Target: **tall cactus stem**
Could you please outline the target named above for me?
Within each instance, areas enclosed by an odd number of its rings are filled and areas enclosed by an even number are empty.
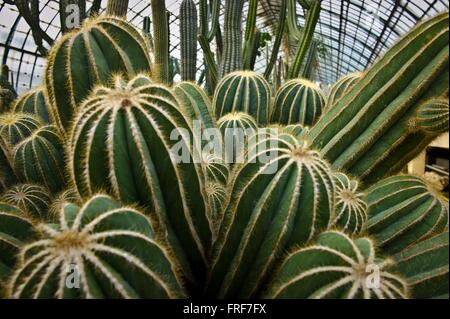
[[[196,61],[197,63],[197,42],[198,24],[197,11],[195,3],[193,0],[185,0],[181,3],[180,14],[181,57],[181,76],[183,81],[195,81],[197,68]]]
[[[126,17],[128,9],[129,1],[130,0],[108,0],[106,11],[107,16],[108,15],[120,17]]]
[[[257,35],[256,22],[258,4],[258,0],[249,0],[249,6],[246,24],[243,53],[244,69],[249,70],[256,40]]]
[[[151,2],[153,26],[154,40],[154,60],[152,72],[153,78],[154,81],[160,83],[169,83],[169,37],[167,25],[168,23],[165,0],[152,0]]]
[[[265,71],[264,76],[268,81],[277,61],[279,52],[281,46],[285,31],[286,27],[287,9],[287,0],[282,0],[280,11],[279,22],[277,29],[276,37],[273,46],[271,55]]]

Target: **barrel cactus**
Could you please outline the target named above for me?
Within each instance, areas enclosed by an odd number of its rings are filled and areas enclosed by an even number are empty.
[[[14,113],[26,113],[34,115],[39,118],[42,123],[47,124],[51,124],[51,120],[49,106],[46,100],[45,95],[45,87],[38,87],[27,92],[18,98],[13,107]]]
[[[14,169],[18,176],[24,181],[40,184],[46,187],[49,191],[53,193],[61,191],[65,186],[65,172],[64,153],[62,139],[58,133],[56,127],[52,125],[47,125],[39,128],[30,136],[23,140],[14,147],[12,158]]]
[[[210,276],[206,293],[221,298],[247,298],[255,295],[258,291],[277,260],[285,251],[310,240],[321,231],[328,228],[333,218],[334,208],[334,184],[330,169],[317,152],[308,149],[295,137],[289,134],[281,134],[278,138],[273,135],[258,141],[252,156],[248,158],[247,163],[239,166],[229,185],[229,195],[217,240],[214,245]],[[272,154],[264,158],[261,154]]]
[[[313,146],[319,150],[335,169],[346,172],[360,179],[364,184],[369,186],[386,177],[398,173],[430,143],[439,135],[426,133],[415,125],[410,125],[422,105],[429,100],[440,97],[448,92],[449,82],[449,15],[447,11],[421,23],[401,39],[380,59],[374,64],[348,93],[326,112],[312,129],[310,135]],[[440,121],[440,116],[434,115],[434,119]]]
[[[331,108],[339,100],[346,95],[351,88],[363,77],[364,73],[360,72],[355,72],[347,75],[341,78],[332,86],[327,99],[327,108],[329,107]]]
[[[271,122],[288,125],[289,124],[299,124],[307,126],[310,126],[316,123],[325,108],[326,98],[319,86],[314,83],[304,79],[293,79],[284,84],[279,90],[276,96],[274,104],[274,109],[271,118]]]
[[[441,232],[448,226],[449,218],[449,210],[448,201],[441,196],[432,186],[428,185],[421,179],[414,176],[405,175],[403,176],[395,176],[381,181],[368,189],[365,199],[368,205],[368,213],[369,219],[367,223],[367,232],[375,238],[384,251],[393,254],[397,253],[410,246],[435,234]]]
[[[137,203],[146,207],[148,212],[159,221],[160,231],[182,264],[183,272],[193,280],[192,271],[196,273],[196,279],[204,275],[205,263],[211,240],[210,222],[207,217],[206,204],[202,187],[203,177],[201,166],[192,160],[195,154],[188,140],[192,134],[188,121],[180,110],[177,100],[170,89],[139,77],[129,82],[117,77],[113,88],[98,88],[82,107],[71,135],[69,163],[70,174],[80,195],[86,199],[101,190],[107,191],[125,203]],[[187,158],[176,158],[180,149]]]
[[[367,299],[406,299],[409,295],[406,281],[393,272],[392,268],[396,263],[390,259],[380,259],[375,250],[375,243],[370,239],[365,237],[353,239],[341,232],[329,231],[320,235],[312,245],[296,250],[288,255],[276,273],[268,290],[265,294],[265,298],[284,299]]]
[[[437,235],[429,239],[416,244],[404,250],[395,256],[397,263],[396,270],[406,278],[411,289],[412,298],[423,299],[438,298],[449,299],[449,235],[448,231]]]
[[[444,98],[433,99],[424,103],[419,109],[416,116],[413,120],[417,128],[426,133],[428,133],[434,136],[447,132],[449,129],[449,103],[448,96]]]
[[[220,81],[214,95],[213,103],[216,117],[219,118],[229,113],[238,112],[244,112],[254,117],[256,121],[259,125],[264,125],[268,123],[270,115],[271,89],[266,80],[261,76],[251,71],[238,71],[229,74]]]
[[[52,117],[61,133],[65,134],[73,120],[75,112],[95,86],[100,83],[107,84],[111,79],[112,75],[121,74],[131,77],[142,72],[150,72],[150,65],[149,50],[146,42],[139,31],[130,24],[118,18],[102,17],[86,21],[81,29],[63,36],[52,48],[49,54],[45,76],[45,85],[51,106]]]
[[[58,225],[40,225],[43,236],[21,249],[19,266],[12,276],[9,289],[10,297],[17,298],[178,298],[185,296],[177,273],[176,267],[169,255],[167,249],[155,240],[155,233],[148,218],[134,208],[123,206],[108,196],[96,195],[89,200],[81,207],[68,203],[63,207]]]
[[[48,190],[41,186],[32,184],[21,184],[10,187],[0,198],[0,201],[19,207],[22,210],[27,212],[37,219],[44,220],[48,220],[47,212],[51,201],[51,196],[48,191]]]
[[[40,120],[35,116],[30,114],[10,112],[11,113],[0,114],[0,139],[3,139],[5,144],[13,146],[29,136],[36,130],[41,126]]]

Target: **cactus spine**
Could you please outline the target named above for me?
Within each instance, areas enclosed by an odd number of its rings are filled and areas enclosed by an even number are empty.
[[[181,77],[183,81],[195,81],[197,70],[197,45],[198,23],[197,11],[196,6],[193,0],[183,0],[180,9],[180,34],[181,38],[180,42],[181,52]]]
[[[61,191],[65,186],[65,169],[62,139],[54,126],[43,126],[38,129],[31,135],[16,145],[13,150],[12,160],[15,171],[22,180],[27,182],[40,184],[45,186],[49,191],[53,193]]]
[[[449,40],[448,12],[440,14],[433,18],[420,24],[405,36],[376,63],[353,88],[328,111],[311,130],[311,139],[314,147],[321,150],[325,158],[331,162],[336,169],[345,171],[361,179],[367,186],[387,176],[398,172],[437,136],[433,134],[424,134],[409,121],[416,116],[416,112],[423,103],[448,92]]]
[[[38,185],[28,184],[20,184],[14,186],[10,188],[1,196],[0,201],[16,206],[22,210],[28,212],[34,217],[40,220],[49,220],[47,213],[51,201],[51,197],[48,191],[43,187]]]
[[[423,299],[438,298],[449,299],[449,233],[447,231],[408,248],[395,256],[397,263],[396,270],[406,278],[411,289],[412,298]]]
[[[97,195],[89,199],[82,208],[67,202],[60,214],[59,224],[54,227],[44,225],[40,227],[43,237],[24,247],[20,253],[21,263],[10,280],[10,297],[17,298],[126,298],[180,298],[185,296],[176,272],[176,268],[166,249],[155,240],[155,235],[151,222],[141,213],[132,207],[123,207],[111,198],[101,195]],[[66,287],[67,277],[71,273],[66,271],[74,264],[80,275],[80,289],[70,289]]]
[[[27,92],[18,98],[13,107],[13,111],[16,113],[24,113],[31,114],[39,118],[42,123],[47,124],[51,124],[50,110],[45,97],[45,87],[40,87]]]
[[[122,18],[126,18],[128,9],[129,1],[130,0],[108,0],[106,11],[106,14],[112,16],[120,17]]]
[[[37,129],[41,126],[41,124],[38,118],[32,115],[23,113],[19,113],[9,112],[11,113],[0,114],[0,139],[3,139],[6,145],[14,146],[15,145],[24,139],[28,137]]]
[[[51,107],[52,117],[61,134],[65,135],[73,120],[74,114],[93,88],[100,83],[109,83],[112,75],[120,73],[131,77],[141,72],[149,72],[150,66],[149,50],[146,42],[138,31],[130,24],[116,18],[105,17],[96,19],[88,20],[78,32],[68,34],[60,39],[54,46],[49,54],[45,78],[45,86]]]
[[[69,168],[71,177],[79,193],[86,199],[100,190],[106,190],[125,203],[138,203],[147,208],[148,213],[158,220],[161,227],[161,232],[182,264],[184,273],[193,280],[191,270],[200,278],[204,273],[207,252],[210,246],[211,234],[202,187],[203,179],[201,167],[194,162],[195,154],[187,137],[180,132],[181,141],[171,139],[171,135],[179,129],[185,130],[191,137],[192,131],[171,90],[163,86],[154,84],[149,78],[139,77],[127,83],[118,77],[113,88],[98,88],[90,99],[86,101],[77,119],[71,137],[71,150]],[[183,158],[181,163],[175,157],[179,146],[188,158]]]
[[[277,272],[264,297],[278,299],[361,299],[404,299],[408,297],[407,284],[404,279],[393,273],[391,269],[395,264],[393,260],[378,258],[375,251],[375,243],[369,238],[362,238],[352,239],[342,232],[330,231],[318,236],[315,244],[295,251],[288,255]],[[367,286],[370,279],[366,269],[376,265],[380,271],[380,286],[377,290]]]
[[[314,83],[304,79],[295,79],[289,81],[280,88],[275,99],[275,106],[270,120],[275,123],[286,124],[299,124],[307,126],[313,125],[320,117],[325,107],[326,99],[320,88]]]
[[[367,230],[370,235],[374,236],[377,241],[384,251],[393,254],[397,253],[406,248],[437,233],[441,232],[447,227],[449,219],[449,214],[448,201],[442,198],[440,194],[418,177],[405,175],[406,176],[395,176],[381,181],[367,190],[366,201],[368,205],[368,211],[369,219],[367,223]]]
[[[414,120],[412,120],[416,122],[417,128],[426,133],[433,135],[438,135],[447,132],[449,129],[449,103],[448,96],[444,98],[433,99],[426,102],[420,107]]]
[[[309,150],[294,136],[281,134],[279,138],[272,136],[262,139],[252,146],[256,152],[250,151],[247,163],[238,167],[229,186],[230,196],[227,201],[223,219],[217,240],[214,245],[210,276],[206,293],[222,298],[247,298],[255,295],[272,269],[275,262],[286,250],[306,242],[321,231],[329,227],[334,214],[334,185],[328,165],[322,160],[317,152]],[[268,161],[261,161],[260,154],[273,154]]]
[[[336,103],[338,101],[348,93],[364,75],[364,73],[360,72],[356,72],[347,75],[339,79],[332,87],[329,93],[327,101],[327,108],[333,107]]]
[[[219,77],[222,78],[228,74],[238,70],[242,70],[243,66],[243,58],[242,60],[243,53],[242,44],[243,40],[242,33],[242,21],[244,5],[245,0],[225,0],[225,14],[224,37],[224,50],[221,64]]]
[[[221,80],[215,92],[213,103],[216,117],[220,118],[226,114],[234,112],[244,112],[253,116],[259,125],[264,125],[268,123],[270,114],[271,92],[270,87],[266,80],[262,76],[250,71],[238,71],[228,75]]]
[[[151,0],[152,16],[153,30],[154,62],[152,68],[152,78],[158,83],[169,84],[169,49],[168,18],[166,8],[165,0]]]
[[[349,179],[349,177],[342,173],[336,173],[334,176],[336,187],[336,214],[334,224],[343,230],[344,232],[352,234],[358,234],[363,231],[367,220],[367,205],[364,199],[364,194],[359,191],[359,185],[358,181]]]

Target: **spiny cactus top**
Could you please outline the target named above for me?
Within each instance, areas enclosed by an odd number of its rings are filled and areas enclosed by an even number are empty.
[[[150,63],[149,50],[146,42],[139,31],[130,24],[118,18],[103,17],[85,21],[83,27],[64,36],[55,44],[49,54],[45,78],[46,89],[51,106],[52,117],[61,132],[66,132],[73,120],[73,114],[95,86],[100,83],[107,84],[111,79],[112,75],[121,74],[132,77],[141,72],[150,72]]]
[[[156,241],[154,231],[150,222],[143,214],[131,207],[124,207],[109,197],[102,195],[95,195],[81,207],[68,203],[63,207],[58,225],[40,225],[42,237],[24,247],[20,253],[20,262],[17,269],[11,279],[9,290],[10,297],[17,298],[176,298],[185,296],[177,274],[177,270],[166,249]]]
[[[113,88],[98,88],[90,99],[84,104],[71,134],[69,164],[70,175],[81,197],[89,197],[101,190],[109,192],[125,203],[138,203],[147,208],[147,212],[159,220],[161,230],[177,256],[183,264],[183,271],[190,271],[189,261],[199,275],[204,275],[203,269],[211,240],[210,222],[207,217],[207,208],[202,186],[204,181],[201,166],[194,161],[194,152],[189,139],[192,135],[191,126],[179,107],[178,102],[171,89],[158,84],[153,84],[149,78],[140,75],[129,82],[117,77]],[[189,136],[178,130],[183,129]],[[183,152],[176,150],[179,145]],[[177,159],[175,155],[186,157]]]
[[[341,228],[344,232],[354,234],[360,233],[364,229],[367,218],[367,205],[364,199],[364,194],[359,189],[359,184],[357,180],[352,180],[346,175],[342,173],[333,174],[336,185],[336,208],[335,225]]]
[[[213,257],[207,293],[223,298],[243,297],[247,298],[252,296],[257,292],[272,269],[276,260],[289,249],[296,245],[303,244],[328,227],[333,219],[334,209],[334,184],[329,166],[322,159],[318,153],[310,150],[295,136],[288,134],[281,134],[278,138],[274,135],[258,140],[257,144],[251,146],[256,152],[249,150],[249,157],[246,163],[238,166],[229,186],[230,195],[227,201],[218,237],[213,248]],[[272,154],[264,157],[268,153]]]
[[[348,92],[362,77],[365,74],[361,72],[356,72],[347,75],[339,79],[332,87],[328,95],[327,104],[327,108],[332,107],[339,100],[348,93]]]
[[[271,91],[270,87],[266,80],[262,76],[250,71],[237,71],[226,76],[220,81],[215,92],[213,103],[216,117],[219,118],[228,113],[235,112],[244,112],[253,116],[258,124],[264,125],[268,123],[270,115]]]
[[[9,113],[0,114],[0,139],[3,139],[5,143],[12,146],[20,142],[31,135],[31,134],[41,126],[40,120],[35,116],[31,114],[11,112]]]
[[[288,124],[298,124],[310,126],[316,123],[325,108],[326,98],[319,86],[314,83],[304,79],[294,79],[284,84],[277,93],[274,104],[274,110],[271,116],[271,123]]]
[[[384,251],[391,253],[397,253],[407,247],[442,231],[448,226],[449,218],[449,209],[448,200],[444,199],[442,195],[431,186],[418,177],[406,175],[402,176],[395,176],[381,181],[368,189],[365,199],[368,205],[368,211],[369,219],[367,223],[367,229],[369,233],[375,237]]]
[[[360,238],[352,239],[342,232],[330,231],[319,235],[316,241],[310,246],[294,251],[286,257],[273,279],[268,290],[264,296],[266,298],[297,299],[327,299],[402,299],[408,297],[407,282],[389,269],[396,263],[389,259],[382,260],[376,255],[375,244],[370,238]]]
[[[29,213],[33,216],[38,219],[44,220],[48,220],[47,212],[51,201],[51,196],[47,189],[39,185],[27,184],[20,184],[11,187],[0,197],[0,201],[16,206]]]
[[[18,98],[13,107],[14,113],[19,113],[19,112],[32,114],[36,116],[45,124],[50,124],[52,121],[50,115],[50,111],[45,96],[45,87],[38,87],[27,92]]]

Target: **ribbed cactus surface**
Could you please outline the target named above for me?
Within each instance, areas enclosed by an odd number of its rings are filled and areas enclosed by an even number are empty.
[[[64,152],[62,139],[58,133],[56,127],[50,125],[43,126],[38,129],[31,135],[16,145],[13,150],[12,159],[14,169],[18,176],[24,181],[40,184],[46,187],[50,192],[60,192],[65,186],[65,171]]]
[[[72,123],[74,114],[93,88],[100,83],[108,84],[113,75],[120,74],[131,77],[141,72],[150,72],[150,60],[148,47],[140,32],[130,24],[118,18],[103,17],[86,21],[81,29],[76,32],[65,35],[54,45],[49,54],[45,78],[45,84],[51,107],[52,117],[59,130],[63,133],[67,131]]]
[[[348,93],[364,75],[364,73],[360,72],[354,72],[356,73],[351,73],[341,78],[332,86],[327,99],[327,107],[333,107],[336,103],[338,101]]]
[[[253,116],[258,124],[264,125],[268,123],[270,115],[271,91],[270,87],[266,80],[261,76],[251,71],[237,71],[226,76],[220,81],[214,95],[213,103],[216,117],[219,118],[229,113],[236,112],[244,112]]]
[[[177,270],[166,248],[157,241],[150,220],[134,208],[123,206],[109,197],[102,195],[96,195],[90,199],[81,207],[66,202],[60,215],[59,225],[41,225],[42,238],[36,240],[23,248],[20,253],[20,262],[17,269],[11,279],[10,287],[10,297],[17,298],[168,298],[179,298],[185,296],[180,282],[176,274]]]
[[[422,299],[440,298],[449,299],[449,233],[446,231],[427,240],[423,241],[404,250],[395,256],[397,263],[396,270],[406,278],[411,289],[411,294],[413,298]]]
[[[448,96],[444,98],[433,99],[424,103],[419,109],[417,113],[416,118],[413,120],[417,126],[417,128],[424,132],[432,135],[436,135],[444,133],[449,130],[449,101]]]
[[[32,216],[38,219],[43,220],[49,220],[47,213],[49,206],[51,202],[51,196],[47,189],[39,185],[29,184],[20,184],[11,187],[5,192],[0,196],[0,201],[19,207],[22,210],[28,212]]]
[[[367,221],[367,205],[364,199],[364,193],[360,191],[358,181],[350,179],[348,176],[342,173],[334,173],[334,178],[336,186],[336,214],[334,224],[345,232],[352,234],[357,234],[363,231]]]
[[[83,106],[71,136],[71,150],[69,168],[71,177],[79,193],[86,198],[101,190],[107,191],[126,203],[138,203],[147,208],[148,213],[157,218],[161,227],[160,231],[182,263],[184,272],[195,271],[198,276],[204,275],[204,267],[211,240],[211,233],[202,186],[203,177],[200,165],[194,162],[194,152],[187,137],[178,129],[183,129],[192,137],[192,132],[187,120],[181,111],[176,98],[169,88],[154,83],[148,78],[139,76],[129,82],[117,77],[113,88],[98,88],[93,95]],[[186,152],[181,152],[188,158],[177,160],[174,156],[179,154],[178,146]]]
[[[272,299],[385,299],[403,299],[409,297],[406,281],[392,271],[392,267],[395,263],[389,259],[380,259],[376,252],[376,245],[371,239],[363,237],[353,239],[341,232],[331,231],[322,234],[309,246],[296,250],[287,256],[274,277],[264,297]]]
[[[153,30],[153,43],[154,59],[152,67],[152,78],[158,83],[169,84],[169,37],[170,39],[169,30],[168,17],[166,7],[165,0],[152,0],[151,3]]]
[[[128,10],[129,0],[108,0],[107,6],[106,9],[106,14],[111,16],[122,17],[126,17],[127,15]]]
[[[0,114],[0,138],[8,145],[13,146],[29,136],[36,130],[41,126],[40,120],[35,116],[30,114],[10,112],[11,113]]]
[[[395,176],[381,181],[368,189],[365,199],[368,205],[368,211],[369,219],[367,223],[367,230],[369,234],[375,238],[384,251],[392,254],[397,253],[406,248],[437,233],[441,232],[448,226],[449,218],[449,211],[448,200],[445,199],[429,185],[419,178],[414,176],[405,175],[403,176]]]
[[[179,17],[180,21],[180,38],[181,60],[181,78],[185,81],[195,81],[197,70],[197,46],[198,24],[198,18],[196,5],[193,0],[182,0],[180,7],[180,13]]]
[[[45,94],[45,87],[39,87],[31,90],[19,97],[13,106],[13,111],[16,113],[26,113],[34,115],[39,118],[42,123],[50,124],[52,121],[51,119],[49,107],[46,101]]]
[[[298,124],[310,126],[316,123],[325,108],[326,98],[319,86],[314,83],[304,79],[296,79],[289,81],[280,88],[276,96],[274,110],[271,116],[271,122],[283,124]]]
[[[255,151],[245,164],[239,166],[230,183],[229,188],[230,195],[227,201],[223,219],[217,240],[214,245],[210,276],[206,293],[221,298],[246,298],[256,295],[278,260],[286,251],[311,239],[321,231],[329,227],[334,215],[334,184],[329,167],[321,158],[318,153],[307,149],[295,136],[287,135],[271,136],[258,140]],[[273,154],[263,160],[260,156],[267,152]]]
[[[326,159],[332,163],[335,168],[360,178],[367,186],[387,176],[398,173],[404,166],[424,149],[438,135],[425,133],[418,129],[412,120],[422,105],[431,99],[447,94],[449,85],[449,16],[448,11],[421,23],[397,42],[384,56],[367,71],[361,80],[321,118],[311,131],[311,140],[315,148],[320,149]]]

